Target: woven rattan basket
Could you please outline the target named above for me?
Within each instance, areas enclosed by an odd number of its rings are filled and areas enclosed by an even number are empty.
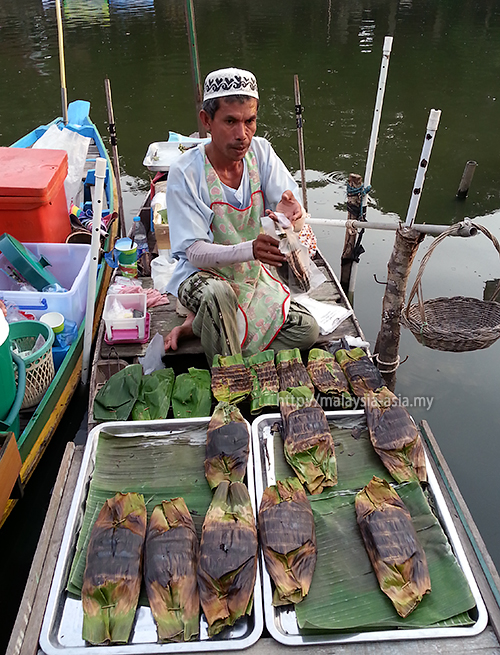
[[[436,238],[422,259],[416,279],[409,296],[407,304],[402,314],[401,323],[410,330],[420,343],[430,348],[444,351],[463,352],[487,348],[500,337],[500,303],[462,296],[450,297],[442,297],[424,301],[422,297],[421,280],[426,265],[436,247],[448,236],[456,234],[456,227],[454,226]],[[476,224],[474,226],[490,239],[500,256],[500,246],[496,238],[483,226]],[[418,300],[417,304],[410,304],[416,295]],[[493,296],[494,299],[500,291],[500,284]]]

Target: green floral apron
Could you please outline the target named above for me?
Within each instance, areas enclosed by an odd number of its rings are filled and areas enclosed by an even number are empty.
[[[242,352],[246,356],[254,354],[267,348],[279,332],[285,320],[290,300],[289,292],[259,261],[254,260],[216,269],[209,269],[214,273],[229,282],[238,299],[239,310],[238,323]],[[256,159],[250,150],[245,157],[249,174],[251,189],[251,205],[244,209],[238,209],[223,201],[224,197],[221,182],[215,170],[205,155],[205,171],[210,197],[211,206],[214,216],[211,227],[215,244],[232,245],[255,239],[261,231],[261,218],[264,214],[264,203]]]

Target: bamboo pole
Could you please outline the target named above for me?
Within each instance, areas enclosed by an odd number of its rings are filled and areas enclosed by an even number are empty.
[[[91,245],[88,287],[85,320],[85,326],[83,350],[82,371],[82,384],[86,386],[89,376],[89,368],[92,343],[94,316],[96,289],[97,267],[98,266],[100,246],[100,235],[102,211],[102,205],[106,167],[106,159],[98,157],[95,164],[95,187],[92,206],[93,211]]]
[[[303,135],[303,131],[302,108],[298,75],[294,75],[294,85],[295,109],[298,141],[299,155],[299,160],[301,175],[302,194],[303,206],[307,213],[308,210],[307,192],[305,170],[305,159]]]
[[[202,101],[203,97],[199,63],[196,28],[193,0],[185,0],[185,9],[186,23],[189,45],[190,56],[196,106],[198,130],[200,138],[206,137],[206,131],[199,116],[202,105]]]
[[[55,4],[56,8],[56,12],[58,36],[59,59],[60,69],[61,92],[62,110],[62,114],[64,125],[68,125],[67,94],[65,70],[64,45],[63,36],[62,17],[61,13],[60,0],[56,0]]]
[[[112,157],[115,180],[117,190],[119,222],[120,228],[120,236],[125,236],[126,234],[125,220],[123,206],[123,201],[121,185],[121,180],[119,158],[117,142],[116,127],[115,123],[111,92],[110,80],[106,77],[104,82],[106,98],[108,118],[108,127],[112,152]]]

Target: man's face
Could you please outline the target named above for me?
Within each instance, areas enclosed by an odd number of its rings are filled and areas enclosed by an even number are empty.
[[[249,149],[251,141],[256,131],[257,110],[258,106],[256,98],[249,98],[243,103],[237,102],[228,102],[221,98],[219,107],[212,120],[203,110],[201,114],[202,120],[206,128],[211,134],[213,147],[218,155],[233,162],[242,160]]]

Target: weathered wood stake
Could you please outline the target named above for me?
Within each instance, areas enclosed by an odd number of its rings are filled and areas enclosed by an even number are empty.
[[[475,170],[478,162],[471,160],[466,163],[456,196],[456,198],[462,200],[466,198],[470,187]]]
[[[340,283],[350,302],[352,304],[353,298],[349,296],[349,292],[353,263],[363,251],[363,248],[358,254],[356,251],[356,243],[358,234],[358,230],[354,227],[350,226],[346,226],[344,247],[341,258],[341,268]],[[348,220],[362,220],[363,183],[363,179],[359,174],[351,173],[348,179],[347,208]]]
[[[400,321],[401,313],[404,305],[407,283],[411,267],[420,243],[424,239],[424,235],[411,228],[403,226],[397,229],[393,250],[388,265],[386,288],[383,300],[381,326],[376,342],[375,349],[377,364],[389,389],[394,391],[396,379],[396,371],[399,363]]]

